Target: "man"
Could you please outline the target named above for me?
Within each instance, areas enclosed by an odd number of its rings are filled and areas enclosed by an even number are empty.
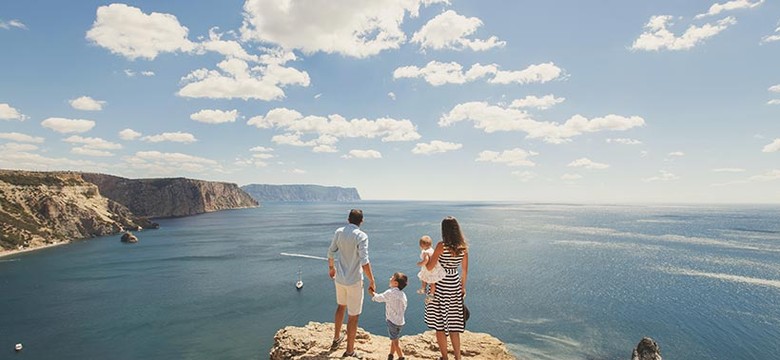
[[[347,329],[347,347],[343,357],[356,356],[354,349],[354,344],[358,323],[359,316],[362,312],[363,298],[363,272],[369,279],[369,291],[375,291],[375,283],[368,257],[368,235],[359,229],[363,221],[363,212],[359,209],[351,209],[348,219],[349,224],[336,230],[333,240],[328,250],[329,276],[335,280],[337,307],[334,320],[335,326],[334,339],[330,349],[335,351],[343,340],[341,333],[345,310],[348,316]]]

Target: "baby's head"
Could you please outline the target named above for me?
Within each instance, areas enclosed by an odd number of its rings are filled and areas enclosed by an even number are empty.
[[[432,247],[432,240],[430,236],[426,235],[423,235],[419,240],[419,244],[421,249],[426,250]]]
[[[395,272],[397,273],[394,273],[390,280],[390,285],[391,287],[396,286],[399,290],[403,290],[406,286],[408,282],[408,276],[400,272]]]

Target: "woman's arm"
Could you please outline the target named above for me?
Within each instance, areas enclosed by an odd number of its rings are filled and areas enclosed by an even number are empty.
[[[464,255],[461,266],[462,266],[462,272],[461,281],[462,293],[465,298],[466,292],[466,286],[468,275],[468,264],[469,266],[468,258],[469,260],[468,254],[468,250],[464,250]]]
[[[437,243],[437,244],[433,254],[426,264],[426,267],[428,271],[433,270],[433,269],[438,262],[438,260],[443,251],[444,243],[442,242]]]

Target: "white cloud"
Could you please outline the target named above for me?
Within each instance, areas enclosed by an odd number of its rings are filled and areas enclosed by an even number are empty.
[[[772,170],[765,173],[765,174],[753,176],[748,179],[751,181],[769,181],[780,180],[780,170]]]
[[[568,173],[561,176],[561,180],[568,181],[572,181],[577,180],[582,178],[583,176],[579,174],[570,174]]]
[[[762,152],[768,153],[772,152],[776,152],[780,151],[780,138],[776,138],[772,143],[768,144],[763,148]]]
[[[240,98],[244,100],[253,99],[266,100],[266,101],[282,99],[285,95],[282,87],[288,85],[300,85],[306,87],[311,83],[308,73],[292,68],[282,66],[278,64],[267,64],[250,68],[246,61],[235,58],[228,58],[217,65],[221,71],[204,69],[206,68],[197,69],[181,79],[184,85],[177,93],[181,97],[224,99]]]
[[[594,162],[587,158],[581,158],[571,162],[566,166],[571,167],[581,167],[592,170],[597,170],[606,169],[610,167],[610,165],[602,163]]]
[[[391,0],[345,0],[341,1],[323,0],[298,1],[256,0],[247,0],[244,5],[244,23],[241,30],[243,40],[252,40],[263,43],[272,43],[289,50],[298,49],[307,54],[318,52],[333,53],[360,58],[368,57],[388,49],[398,49],[406,37],[400,26],[408,12],[413,18],[417,16],[421,5],[428,5],[436,3],[448,3],[448,0],[407,0],[403,1]]]
[[[636,116],[627,117],[611,114],[603,117],[588,119],[581,115],[574,115],[563,124],[551,122],[542,122],[534,120],[527,112],[519,110],[490,105],[485,102],[469,102],[456,105],[449,113],[442,115],[438,123],[442,127],[449,126],[457,122],[470,120],[474,122],[474,126],[488,133],[500,131],[519,131],[526,132],[528,138],[540,138],[549,143],[560,143],[568,141],[573,137],[585,133],[604,131],[622,131],[637,127],[645,126],[644,118]]]
[[[388,92],[388,97],[392,100],[396,100],[396,94],[393,92]]]
[[[144,136],[141,140],[149,142],[163,142],[167,141],[171,142],[190,143],[198,141],[192,134],[183,132],[167,132],[161,134],[146,136]]]
[[[6,133],[0,133],[0,139],[4,139],[13,141],[17,142],[38,143],[43,143],[45,138],[40,137],[36,137],[20,133],[14,132],[8,132]]]
[[[532,167],[536,164],[530,160],[530,157],[538,155],[538,153],[531,151],[527,151],[520,148],[516,148],[514,149],[506,150],[502,152],[490,151],[488,150],[480,152],[476,161],[481,162],[488,162],[503,163],[509,166],[523,166]]]
[[[61,133],[82,133],[91,130],[95,126],[95,122],[90,120],[58,118],[52,117],[54,118],[48,118],[41,122],[42,126]]]
[[[757,0],[756,2],[752,2],[749,0],[734,0],[723,3],[717,3],[712,5],[707,13],[699,14],[694,18],[699,19],[709,16],[714,16],[719,14],[725,11],[737,10],[738,9],[754,8],[759,6],[763,4],[764,0]]]
[[[677,180],[679,179],[679,177],[667,171],[661,170],[660,175],[647,178],[643,179],[644,182],[654,182],[659,181],[663,182]]]
[[[291,171],[291,173],[300,175],[302,174],[306,174],[307,172],[305,170],[299,169],[296,168]]]
[[[521,171],[517,170],[519,171],[512,171],[512,175],[516,177],[521,181],[523,182],[527,182],[537,177],[537,174],[533,172],[529,171]]]
[[[685,155],[685,153],[681,151],[674,151],[676,152],[672,152],[668,153],[668,156],[675,157],[681,157]]]
[[[271,139],[276,143],[297,146],[315,147],[315,152],[335,152],[333,145],[343,138],[374,138],[381,137],[382,142],[405,141],[413,141],[421,137],[416,130],[416,126],[409,120],[397,120],[390,118],[382,118],[371,120],[365,118],[348,120],[337,114],[333,114],[326,117],[313,115],[305,116],[296,111],[284,108],[271,109],[265,116],[255,116],[248,120],[247,124],[263,129],[271,128],[282,129],[288,133],[277,135]],[[320,137],[306,142],[300,138],[306,134],[315,134]]]
[[[120,138],[123,140],[134,140],[138,138],[143,134],[134,130],[127,128],[118,133]]]
[[[135,155],[127,157],[123,160],[131,167],[136,169],[147,170],[148,172],[160,174],[178,174],[181,172],[186,172],[199,173],[209,171],[220,171],[219,163],[215,160],[179,153],[165,153],[157,151],[138,151]]]
[[[732,173],[743,172],[746,170],[742,168],[715,168],[717,169],[712,169],[713,172],[723,172]]]
[[[234,122],[238,115],[238,110],[235,109],[230,111],[204,109],[196,113],[191,114],[190,118],[193,120],[204,123],[213,124],[217,124],[229,122]]]
[[[0,153],[11,153],[26,152],[38,150],[38,146],[30,144],[18,143],[11,142],[11,143],[0,144]]]
[[[462,148],[462,144],[456,143],[447,142],[436,140],[434,140],[429,143],[417,143],[411,153],[417,154],[421,154],[428,155],[438,153],[442,153],[455,150]]]
[[[494,84],[502,84],[517,83],[521,84],[534,83],[544,83],[558,78],[563,74],[563,70],[551,63],[532,65],[522,71],[503,71],[495,64],[482,65],[478,63],[471,66],[467,71],[463,72],[463,66],[455,62],[444,63],[436,61],[430,61],[425,67],[407,66],[396,68],[393,73],[394,79],[407,78],[422,78],[431,85],[436,86],[447,84],[462,84],[474,81],[484,77],[493,77],[487,81]]]
[[[106,102],[102,101],[96,100],[88,96],[82,96],[78,98],[69,101],[70,104],[74,109],[88,111],[100,111]]]
[[[142,71],[140,75],[148,77],[155,76],[155,72],[151,71]]]
[[[780,105],[780,99],[772,99],[774,100],[770,100],[766,103],[769,105]]]
[[[469,18],[458,14],[452,10],[447,10],[428,21],[421,29],[412,36],[411,42],[419,44],[422,49],[431,48],[436,50],[445,49],[482,51],[505,46],[506,42],[498,40],[497,36],[492,36],[485,40],[468,38],[484,23],[478,18],[474,17]]]
[[[137,75],[139,73],[137,73],[133,70],[129,69],[125,69],[124,72],[128,77],[133,77]],[[155,76],[155,72],[151,71],[142,71],[141,70],[140,75],[147,77]]]
[[[639,140],[627,138],[609,138],[605,140],[608,143],[615,143],[625,145],[639,145],[643,143]]]
[[[78,169],[82,171],[91,171],[106,172],[106,167],[91,161],[79,160],[74,160],[66,158],[51,158],[25,151],[20,151],[11,149],[11,150],[0,153],[0,167],[29,170],[69,170]]]
[[[275,157],[275,155],[267,153],[257,153],[252,155],[253,159],[258,159],[265,160],[270,159]]]
[[[140,9],[123,4],[117,3],[105,6],[100,6],[97,10],[96,19],[91,28],[87,33],[86,38],[96,44],[109,50],[113,53],[121,55],[131,60],[142,58],[152,60],[162,53],[183,51],[188,52],[195,49],[195,45],[187,39],[188,29],[180,24],[175,16],[169,14],[157,13],[145,14]]]
[[[662,50],[688,50],[699,44],[705,40],[718,34],[736,23],[735,18],[729,17],[719,20],[713,23],[708,23],[701,26],[691,25],[682,35],[676,36],[666,27],[672,24],[673,16],[663,15],[661,16],[653,16],[645,26],[645,31],[636,39],[631,48],[634,50],[657,51]]]
[[[224,34],[217,32],[218,28],[214,27],[209,30],[209,38],[197,45],[198,52],[202,52],[209,51],[218,53],[230,58],[240,59],[246,61],[252,61],[257,62],[260,58],[256,55],[249,55],[239,42],[234,40],[223,40],[222,38]]]
[[[322,95],[322,93],[319,93],[315,95],[314,98],[315,99],[319,99]]]
[[[780,84],[776,85],[774,85],[768,88],[768,91],[778,93],[780,93]]]
[[[532,96],[526,96],[525,98],[521,99],[514,100],[510,105],[511,108],[534,108],[542,110],[545,110],[550,108],[557,104],[564,102],[566,98],[558,98],[551,94],[540,97]]]
[[[353,158],[360,159],[377,159],[382,158],[381,153],[375,150],[350,150],[348,154],[343,155],[342,158],[349,159]]]
[[[776,27],[774,34],[763,37],[761,43],[766,43],[771,42],[780,41],[780,27]]]
[[[86,147],[75,147],[71,149],[71,153],[78,155],[81,155],[97,157],[107,157],[114,156],[114,154],[110,152]]]
[[[250,149],[251,152],[273,152],[274,150],[275,149],[261,146],[257,146]]]
[[[12,28],[27,29],[26,25],[21,22],[21,21],[14,19],[8,21],[4,21],[0,20],[0,28],[5,29],[7,30]]]
[[[23,121],[27,119],[27,116],[21,113],[16,109],[12,107],[6,103],[0,103],[0,120],[18,120]]]
[[[107,141],[101,138],[93,137],[83,137],[76,135],[74,135],[62,140],[72,144],[82,144],[84,148],[91,149],[108,150],[112,150],[121,149],[123,145]]]

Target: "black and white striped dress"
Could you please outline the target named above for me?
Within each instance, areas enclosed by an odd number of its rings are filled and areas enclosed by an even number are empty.
[[[446,276],[440,281],[436,283],[434,298],[425,305],[425,310],[424,319],[428,328],[438,331],[462,333],[465,329],[463,314],[463,299],[461,289],[461,278],[458,268],[461,264],[463,258],[463,254],[459,255],[452,253],[445,247],[439,258],[439,262],[446,271]]]

